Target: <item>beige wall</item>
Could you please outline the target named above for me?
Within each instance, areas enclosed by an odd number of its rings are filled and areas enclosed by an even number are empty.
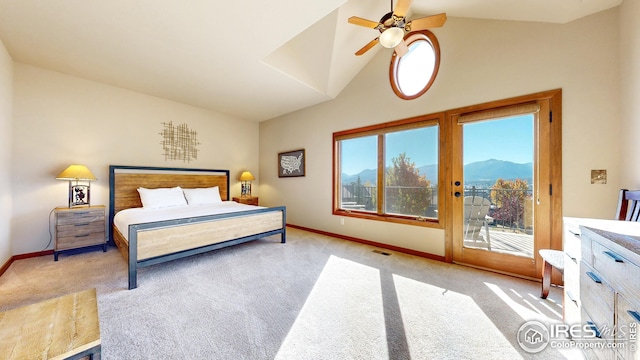
[[[616,138],[620,127],[619,94],[619,33],[618,12],[616,8],[564,25],[450,18],[443,28],[434,31],[440,42],[442,57],[440,71],[432,88],[418,100],[402,101],[393,94],[388,81],[389,50],[381,50],[345,90],[334,100],[278,118],[260,123],[260,147],[261,201],[269,205],[286,204],[289,223],[444,256],[444,234],[442,230],[348,218],[342,226],[338,217],[332,215],[332,132],[552,89],[563,88],[563,209],[566,216],[611,218],[615,209],[615,199],[620,183],[620,165],[616,158],[621,148]],[[276,171],[276,153],[297,148],[307,148],[307,176],[302,178],[278,178]],[[590,185],[590,169],[608,169],[609,179],[606,185]]]
[[[620,7],[620,27],[621,91],[621,108],[620,117],[623,121],[623,126],[620,134],[623,145],[620,155],[622,170],[622,187],[632,189],[640,189],[640,70],[640,23],[638,19],[640,12],[640,0],[625,0]]]
[[[0,40],[0,169],[4,169],[0,173],[0,266],[5,263],[11,256],[11,242],[10,238],[11,230],[10,223],[12,208],[11,175],[10,171],[8,171],[11,167],[12,126],[13,112],[12,108],[13,104],[13,66],[12,61],[3,44]]]
[[[86,164],[98,179],[91,186],[91,204],[108,204],[108,165],[128,165],[226,169],[231,170],[231,195],[239,195],[241,189],[237,178],[244,169],[252,170],[258,179],[258,124],[198,108],[26,65],[14,63],[14,109],[12,161],[11,172],[13,199],[12,234],[13,254],[22,254],[51,248],[49,243],[48,219],[53,208],[67,205],[67,183],[55,179],[56,175],[71,163]],[[160,143],[162,122],[185,123],[197,132],[199,147],[198,159],[187,163],[180,161],[165,161]]]

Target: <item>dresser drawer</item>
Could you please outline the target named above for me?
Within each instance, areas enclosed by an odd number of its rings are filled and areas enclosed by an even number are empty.
[[[563,249],[567,256],[575,262],[578,263],[581,261],[581,239],[579,226],[571,222],[565,222],[563,225]]]
[[[626,295],[631,294],[640,294],[640,267],[633,264],[621,255],[598,242],[594,241],[592,244],[593,256],[593,267],[599,273],[620,292]]]
[[[614,314],[615,293],[613,289],[605,282],[603,277],[594,270],[583,263],[580,280],[580,291],[581,303],[583,314],[582,322],[586,324],[588,321],[592,321],[601,333],[601,338],[613,340]],[[584,316],[586,311],[587,317]]]
[[[640,351],[632,351],[631,344],[637,348],[638,344],[638,327],[640,324],[640,307],[634,305],[622,295],[618,295],[617,302],[618,306],[617,319],[617,326],[620,330],[620,332],[616,338],[616,342],[626,344],[623,346],[619,346],[618,350],[624,359],[636,359],[640,358]]]
[[[575,293],[579,293],[579,279],[580,267],[578,263],[567,255],[565,253],[564,262],[564,288],[572,290]]]

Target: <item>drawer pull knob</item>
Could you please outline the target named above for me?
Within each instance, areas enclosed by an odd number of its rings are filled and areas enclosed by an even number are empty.
[[[86,226],[91,224],[89,223],[80,223],[79,224],[75,224],[73,225],[78,227],[81,226]]]
[[[637,312],[633,310],[627,310],[628,314],[632,316],[637,322],[640,322],[640,313]]]
[[[86,237],[91,236],[89,234],[86,234],[82,235],[76,235],[75,237],[77,238],[82,237]]]
[[[595,332],[596,337],[601,338],[601,334],[596,325],[591,321],[587,321],[588,326]]]
[[[601,278],[600,280],[599,276],[594,273],[589,271],[589,272],[585,273],[595,282],[598,283],[602,283]]]
[[[604,254],[608,256],[617,262],[623,263],[624,262],[623,258],[622,258],[618,255],[612,252],[608,251],[604,251]]]

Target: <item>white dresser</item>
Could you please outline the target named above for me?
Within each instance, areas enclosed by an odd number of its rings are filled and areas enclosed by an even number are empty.
[[[565,218],[563,243],[566,256],[565,260],[564,319],[568,325],[580,324],[594,331],[600,336],[598,340],[604,344],[601,349],[591,349],[585,350],[586,357],[596,359],[640,359],[640,351],[634,350],[640,342],[635,335],[640,322],[640,223],[609,220]]]

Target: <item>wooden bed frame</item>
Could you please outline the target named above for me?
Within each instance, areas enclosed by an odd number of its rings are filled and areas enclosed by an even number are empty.
[[[229,170],[219,170],[125,166],[112,165],[109,169],[110,197],[109,220],[109,238],[112,244],[116,245],[128,263],[128,273],[129,289],[137,288],[137,269],[197,254],[238,244],[272,235],[281,234],[281,243],[286,243],[286,208],[282,206],[231,213],[130,225],[127,240],[113,224],[113,218],[119,211],[129,208],[142,207],[137,188],[162,188],[179,186],[183,188],[201,188],[218,186],[222,200],[229,200]]]

